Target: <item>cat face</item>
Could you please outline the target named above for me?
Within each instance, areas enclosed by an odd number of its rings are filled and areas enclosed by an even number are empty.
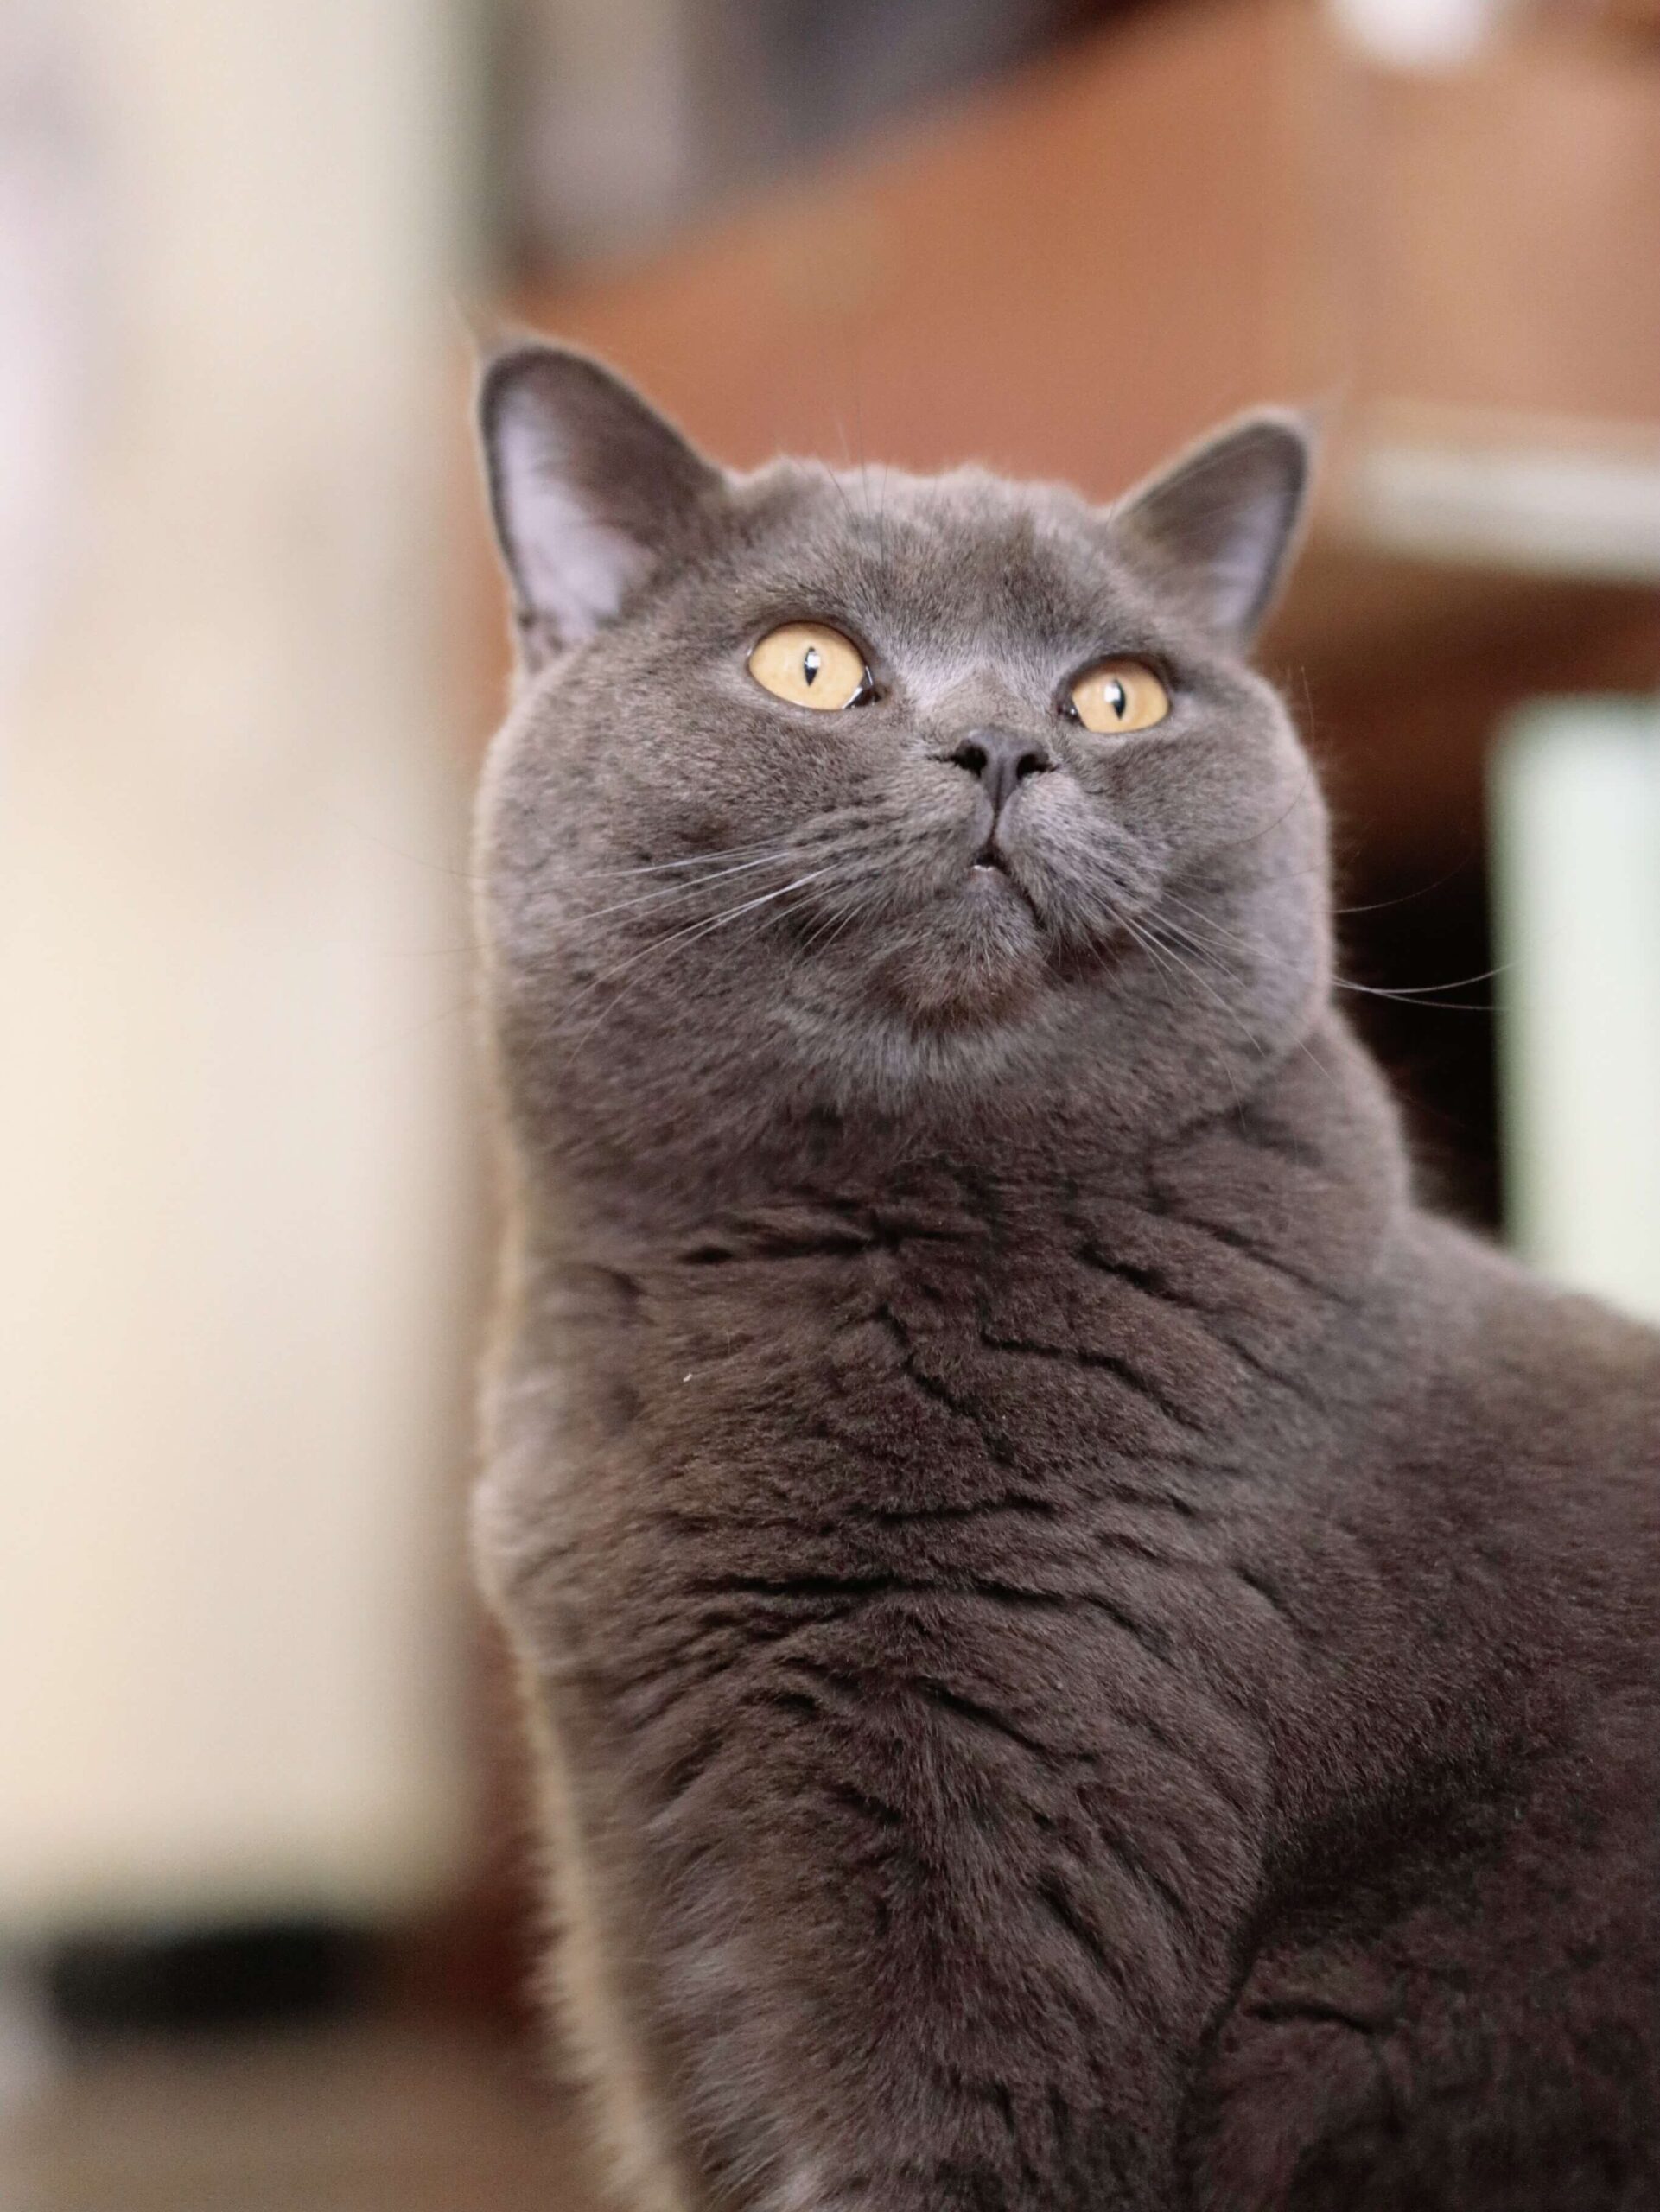
[[[1305,433],[1290,417],[1250,417],[1112,510],[970,470],[934,479],[780,463],[742,479],[714,469],[609,374],[580,357],[533,346],[499,361],[484,386],[485,450],[522,646],[519,697],[492,758],[480,829],[486,934],[509,1093],[526,1116],[651,1132],[715,1109],[728,1141],[779,1114],[1094,1096],[1108,1115],[1178,1110],[1242,1090],[1307,1027],[1325,983],[1324,817],[1313,776],[1278,701],[1241,657],[1285,564],[1307,476]]]

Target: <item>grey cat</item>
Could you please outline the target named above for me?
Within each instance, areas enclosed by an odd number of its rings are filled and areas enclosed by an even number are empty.
[[[567,1987],[631,2204],[660,2212],[1055,2212],[1055,2208],[1625,2208],[1657,2205],[1657,1591],[1660,1338],[1529,1275],[1415,1202],[1404,1141],[1381,1078],[1334,1010],[1326,810],[1287,712],[1245,657],[1295,541],[1310,454],[1294,416],[1248,416],[1110,509],[969,470],[933,480],[793,464],[724,474],[595,363],[533,345],[499,359],[483,385],[483,440],[522,648],[520,687],[485,775],[478,842],[492,1015],[515,1189],[515,1235],[476,1526],[481,1569],[520,1656],[549,1781]]]

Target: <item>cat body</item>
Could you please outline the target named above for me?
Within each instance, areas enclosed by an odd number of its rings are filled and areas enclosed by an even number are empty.
[[[525,682],[487,774],[479,835],[491,992],[517,1207],[476,1531],[482,1573],[515,1643],[543,1747],[569,2005],[631,2201],[658,2211],[1660,2206],[1656,1616],[1660,1339],[1527,1274],[1416,1205],[1396,1112],[1332,1006],[1324,808],[1285,713],[1243,655],[1294,537],[1305,464],[1294,423],[1255,417],[1111,511],[974,474],[874,484],[791,467],[725,478],[591,363],[528,348],[487,382],[486,443],[523,641]],[[809,621],[857,640],[869,683],[836,713],[776,702],[750,676],[755,637]],[[1055,705],[1102,662],[1156,671],[1157,724],[1103,740]]]

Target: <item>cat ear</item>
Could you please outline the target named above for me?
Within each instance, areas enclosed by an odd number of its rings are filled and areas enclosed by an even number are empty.
[[[1249,646],[1276,594],[1297,543],[1313,473],[1316,429],[1313,417],[1288,410],[1264,410],[1244,415],[1207,437],[1114,505],[1110,518],[1131,550],[1150,559],[1161,578],[1186,599],[1199,619],[1236,647]]]
[[[515,346],[493,359],[483,375],[479,398],[480,432],[496,536],[512,588],[521,653],[531,669],[582,640],[617,613],[630,592],[686,538],[723,486],[722,475],[625,383],[595,361],[572,351],[537,342]]]

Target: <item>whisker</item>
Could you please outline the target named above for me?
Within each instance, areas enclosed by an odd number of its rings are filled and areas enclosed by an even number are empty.
[[[1150,932],[1138,926],[1133,918],[1121,912],[1119,918],[1133,937],[1154,959],[1166,982],[1167,1004],[1174,1002],[1170,997],[1170,971],[1166,961],[1174,958],[1173,950],[1167,944],[1161,948]],[[1222,1063],[1234,1096],[1236,1111],[1243,1120],[1243,1102],[1231,1067],[1224,1058]]]
[[[1293,812],[1307,799],[1311,792],[1317,789],[1317,779],[1312,760],[1305,760],[1303,780],[1281,815],[1246,836],[1228,841],[1210,849],[1214,852],[1233,851],[1258,842],[1288,820]]]
[[[601,976],[595,978],[572,1004],[579,1005],[654,954],[665,952],[677,944],[687,944],[722,928],[834,872],[829,867],[811,872],[785,885],[760,894],[714,917],[699,919],[653,941]],[[570,1049],[573,1057],[598,1027],[612,1007],[608,1003],[572,1043]]]
[[[1368,985],[1334,976],[1333,989],[1440,1010],[1476,1012],[1491,1014],[1496,1009],[1491,1001],[1463,1001],[1447,999],[1441,995],[1494,979],[1506,972],[1504,964],[1480,974],[1434,985],[1396,988]],[[1219,938],[1249,950],[1249,942],[1225,930],[1212,918],[1167,891],[1163,895],[1169,903],[1181,907]],[[1167,918],[1166,927],[1181,937],[1197,950],[1205,949],[1190,925],[1186,929]]]
[[[413,851],[378,833],[343,809],[325,799],[317,802],[321,810],[384,852],[460,883],[473,885],[480,880],[468,868],[460,868]]]
[[[1441,888],[1476,864],[1479,856],[1474,853],[1469,853],[1446,872],[1431,881],[1407,893],[1377,901],[1334,908],[1336,914],[1345,916],[1378,912],[1429,895]]]
[[[1164,901],[1177,907],[1209,930],[1220,940],[1231,944],[1249,953],[1256,949],[1251,940],[1239,933],[1226,929],[1208,913],[1167,888],[1160,894]]]
[[[1495,1012],[1491,1002],[1451,1001],[1438,995],[1472,986],[1504,976],[1514,963],[1507,963],[1475,976],[1434,985],[1393,988],[1370,986],[1340,978],[1333,978],[1334,988],[1439,1010]]]
[[[1206,946],[1190,931],[1184,931],[1167,915],[1161,918],[1167,938],[1172,933],[1185,940],[1199,957],[1214,961],[1231,980],[1243,988],[1244,979],[1221,957],[1213,945]],[[1340,1088],[1332,1072],[1319,1058],[1306,1038],[1298,1038],[1296,1043],[1297,1048],[1320,1072],[1323,1080],[1335,1091],[1340,1091]],[[1240,1021],[1237,1010],[1228,1007],[1226,1001],[1209,985],[1205,977],[1195,969],[1194,976],[1232,1016],[1236,1022]],[[1265,1049],[1248,1028],[1243,1033],[1254,1042],[1263,1058],[1267,1057]],[[1221,926],[1211,921],[1211,918],[1200,915],[1199,918],[1218,931]],[[1247,940],[1235,939],[1243,949],[1250,950]],[[1174,945],[1167,941],[1167,949],[1174,956]]]
[[[1168,925],[1161,934],[1150,919],[1144,917],[1143,920],[1149,935],[1156,936],[1171,958],[1199,985],[1235,1024],[1240,1033],[1262,1058],[1267,1058],[1266,1047],[1235,1008],[1204,973],[1195,960],[1186,957],[1168,935]],[[1200,952],[1199,957],[1215,957]]]
[[[688,897],[741,873],[798,859],[801,855],[784,848],[699,876],[691,880],[658,888],[595,909],[586,910],[582,918],[586,922],[650,904]]]
[[[762,851],[764,840],[723,848],[674,860],[613,868],[605,868],[579,872],[574,880],[588,880],[633,876],[704,867],[743,855]],[[785,850],[784,847],[773,847],[769,849]]]
[[[820,461],[815,464],[841,499],[850,524],[855,520],[855,515],[851,498],[840,475],[827,462]],[[847,450],[847,439],[844,427],[837,417],[837,428],[844,454]]]

